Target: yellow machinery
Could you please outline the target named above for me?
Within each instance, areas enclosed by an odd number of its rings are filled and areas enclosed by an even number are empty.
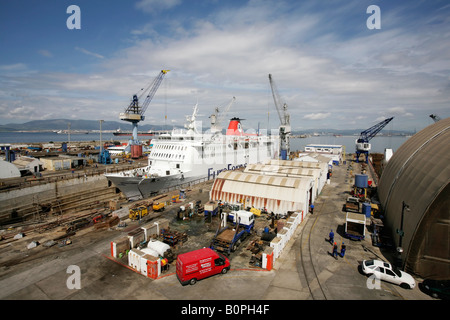
[[[251,214],[252,213],[256,216],[260,216],[261,214],[261,210],[257,209],[253,207],[250,209]]]
[[[144,217],[148,215],[148,208],[145,206],[140,206],[138,207],[129,209],[129,218],[132,220],[137,220]]]
[[[157,202],[153,204],[153,210],[156,211],[163,211],[165,208],[165,203],[163,202]]]

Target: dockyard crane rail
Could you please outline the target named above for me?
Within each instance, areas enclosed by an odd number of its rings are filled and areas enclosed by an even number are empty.
[[[269,74],[269,80],[274,101],[279,117],[281,124],[279,128],[280,134],[280,154],[282,160],[286,160],[289,153],[290,146],[289,141],[289,136],[291,132],[290,117],[289,113],[287,111],[288,105],[281,100],[279,93],[271,74]]]
[[[394,116],[390,118],[386,119],[369,128],[365,130],[360,133],[360,137],[356,140],[356,162],[360,162],[359,161],[360,154],[365,154],[366,156],[366,163],[368,162],[368,158],[369,150],[371,149],[371,145],[369,142],[372,138],[376,136],[389,122],[393,120]]]

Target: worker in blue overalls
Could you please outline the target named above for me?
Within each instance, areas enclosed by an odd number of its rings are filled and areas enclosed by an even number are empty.
[[[333,246],[333,252],[332,254],[335,259],[337,259],[338,253],[337,247],[337,243],[335,242]]]
[[[340,256],[343,257],[344,257],[346,249],[346,244],[345,246],[344,242],[342,242],[340,253]]]
[[[329,241],[332,245],[334,241],[334,234],[332,230],[331,230],[329,234]]]

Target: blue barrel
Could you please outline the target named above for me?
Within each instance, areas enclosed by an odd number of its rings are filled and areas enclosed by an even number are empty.
[[[368,176],[364,174],[356,174],[355,177],[355,186],[358,188],[367,188],[368,186]]]
[[[370,218],[371,216],[371,204],[366,202],[364,203],[363,204],[362,209],[362,213],[367,217],[365,218]]]

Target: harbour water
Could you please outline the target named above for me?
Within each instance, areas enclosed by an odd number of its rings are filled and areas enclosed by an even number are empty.
[[[69,138],[67,134],[59,134],[51,132],[0,132],[0,143],[37,143],[62,142],[68,142]],[[304,147],[309,144],[323,144],[344,145],[346,153],[353,153],[355,150],[355,140],[359,137],[355,136],[340,136],[323,135],[319,136],[312,136],[305,138],[291,138],[290,142],[291,150],[304,150]],[[370,140],[372,147],[371,152],[383,153],[386,148],[391,149],[395,152],[408,138],[407,136],[377,136]],[[87,134],[70,134],[70,141],[100,141],[100,134],[95,132]],[[102,141],[121,141],[129,139],[125,136],[115,136],[111,133],[102,133]]]
[[[290,140],[290,150],[304,150],[304,147],[309,144],[322,144],[341,145],[345,146],[345,153],[355,153],[355,143],[359,136],[334,136],[324,135],[322,136],[313,136],[305,138],[294,138]],[[384,153],[385,149],[393,149],[394,154],[398,149],[409,137],[405,136],[376,136],[370,140],[371,146],[371,152],[380,153]]]

